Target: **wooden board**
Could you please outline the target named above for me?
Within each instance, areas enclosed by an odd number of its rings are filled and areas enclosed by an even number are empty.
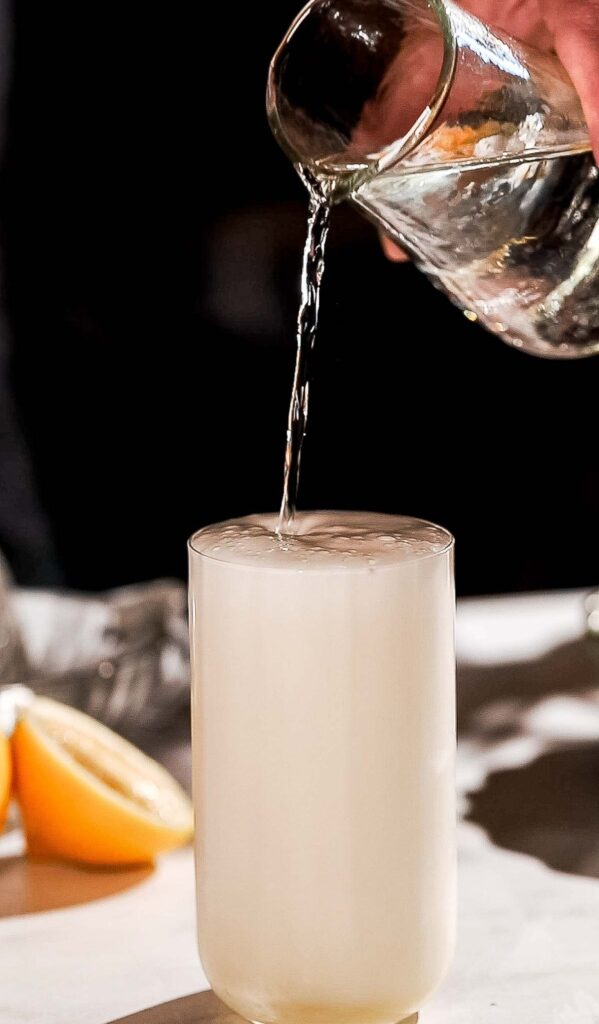
[[[111,1024],[218,1024],[248,1024],[222,1003],[212,991],[204,991],[152,1007],[113,1022]]]

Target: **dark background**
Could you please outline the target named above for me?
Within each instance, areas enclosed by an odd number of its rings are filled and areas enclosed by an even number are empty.
[[[9,12],[12,63],[5,117],[4,166],[0,191],[7,343],[12,351],[9,380],[32,465],[39,503],[35,508],[24,452],[0,462],[0,540],[20,581],[99,589],[156,576],[185,574],[185,539],[196,527],[221,518],[279,506],[284,430],[294,354],[294,325],[306,203],[301,184],[270,136],[264,113],[264,87],[268,59],[299,4],[116,4],[92,2],[18,7]],[[543,362],[510,349],[465,320],[412,268],[387,264],[372,231],[349,210],[338,210],[332,233],[301,495],[303,507],[367,508],[410,513],[440,521],[458,536],[458,589],[470,593],[598,584],[599,512],[599,359],[572,363]],[[8,448],[15,421],[7,412],[2,441]]]

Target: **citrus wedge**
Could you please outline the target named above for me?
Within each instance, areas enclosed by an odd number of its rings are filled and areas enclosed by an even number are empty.
[[[4,829],[11,792],[12,768],[12,762],[9,741],[1,730],[0,732],[0,833]]]
[[[187,796],[167,771],[128,742],[83,713],[47,698],[36,697],[22,712],[12,737],[16,792],[20,804],[29,852],[36,855],[50,855],[98,865],[134,864],[152,861],[156,855],[186,842],[192,834],[193,823],[191,806]]]

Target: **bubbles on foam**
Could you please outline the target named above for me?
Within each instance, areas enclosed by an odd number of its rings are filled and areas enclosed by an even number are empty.
[[[297,571],[374,571],[378,568],[429,556],[445,550],[451,544],[451,536],[446,530],[431,523],[413,518],[374,513],[328,512],[299,513],[294,519],[294,532],[281,537],[276,533],[277,518],[274,514],[254,515],[209,526],[195,534],[191,543],[193,549],[218,561]]]

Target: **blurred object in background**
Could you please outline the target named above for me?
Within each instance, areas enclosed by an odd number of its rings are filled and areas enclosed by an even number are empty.
[[[17,582],[25,584],[50,584],[60,582],[61,576],[55,558],[48,520],[39,502],[28,448],[23,436],[14,397],[11,371],[12,327],[6,312],[5,259],[6,226],[4,214],[7,206],[5,165],[0,180],[1,191],[0,212],[2,219],[0,238],[0,384],[0,549],[6,553]],[[13,64],[13,7],[9,0],[0,0],[0,157],[4,158],[6,145],[8,104]]]
[[[34,481],[29,452],[21,433],[10,388],[8,362],[2,350],[4,342],[5,324],[0,314],[0,548],[5,551],[16,579],[20,584],[29,585],[60,583],[62,576],[55,558],[49,523],[40,505]]]
[[[4,558],[0,552],[0,686],[20,683],[30,673],[30,665],[26,654],[19,622],[17,618],[11,580]]]
[[[587,624],[588,634],[599,642],[599,590],[588,595],[585,601],[585,607],[587,615]]]
[[[188,707],[189,693],[188,643],[185,592],[180,582],[158,581],[96,597],[78,597],[39,591],[15,591],[9,596],[5,593],[4,612],[10,600],[20,635],[20,643],[13,641],[13,662],[3,666],[0,682],[23,682],[37,693],[53,697],[92,715],[123,734],[135,737],[162,730],[170,725],[180,711]]]

